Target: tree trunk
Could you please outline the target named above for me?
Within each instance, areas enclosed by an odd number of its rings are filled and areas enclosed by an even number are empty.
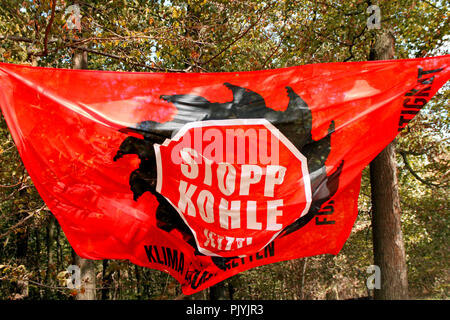
[[[61,270],[62,269],[63,261],[62,263],[63,256],[62,247],[59,240],[60,236],[60,227],[58,223],[55,223],[56,231],[56,235],[55,239],[56,243],[56,258],[57,270]]]
[[[84,259],[75,254],[75,264],[80,267],[81,281],[81,288],[76,296],[76,300],[96,300],[96,277],[95,266],[94,261],[90,260]],[[76,50],[74,54],[73,59],[73,69],[87,69],[87,51],[80,51]]]
[[[139,268],[137,265],[134,265],[135,270],[136,286],[136,295],[138,299],[142,298],[141,287],[141,276]]]
[[[17,233],[19,238],[17,246],[17,253],[16,257],[19,265],[27,266],[27,257],[28,247],[29,231],[28,227],[25,227],[25,231]],[[29,297],[29,283],[26,277],[17,281],[17,293],[14,299],[23,299]]]
[[[17,234],[16,255],[18,265],[23,265],[28,271],[28,247],[29,243],[28,242],[30,234],[30,229],[26,226],[20,230]],[[14,299],[26,299],[29,295],[29,283],[26,276],[25,278],[21,279],[17,281],[17,292]],[[19,221],[25,218],[28,214],[24,212],[18,213]],[[19,191],[19,197],[24,197],[25,189]]]
[[[210,300],[226,300],[228,299],[227,294],[227,289],[224,282],[220,282],[210,287]]]
[[[404,299],[408,299],[408,290],[406,258],[400,220],[401,214],[396,167],[395,146],[395,141],[393,141],[370,163],[370,172],[372,207],[372,219],[374,264],[379,266],[381,275],[381,289],[374,289],[375,299],[385,300]],[[370,60],[387,60],[394,58],[394,52],[395,38],[390,30],[381,30],[371,50]]]

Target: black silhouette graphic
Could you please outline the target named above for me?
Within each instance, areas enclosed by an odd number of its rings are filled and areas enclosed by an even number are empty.
[[[140,162],[139,167],[130,174],[129,183],[136,202],[142,194],[148,191],[155,195],[159,203],[156,213],[157,224],[159,228],[168,232],[177,228],[183,235],[186,242],[195,248],[195,254],[202,255],[198,251],[192,232],[169,202],[155,190],[156,184],[156,164],[153,143],[160,144],[187,123],[195,121],[234,119],[247,119],[264,118],[276,126],[281,133],[288,138],[307,159],[307,164],[310,175],[312,194],[312,202],[308,213],[284,229],[279,235],[279,238],[296,231],[308,223],[317,213],[323,204],[335,194],[338,188],[339,178],[343,165],[343,161],[335,172],[327,176],[325,164],[330,152],[331,137],[334,131],[334,120],[330,123],[327,135],[319,140],[313,140],[311,135],[312,125],[312,117],[311,112],[306,102],[289,87],[286,87],[289,102],[285,111],[276,111],[267,107],[262,96],[257,93],[245,88],[227,83],[223,84],[233,92],[233,100],[228,102],[211,102],[202,97],[188,94],[180,95],[164,95],[160,98],[174,105],[177,109],[177,113],[172,121],[161,123],[150,121],[143,121],[134,127],[124,128],[121,132],[135,132],[143,135],[142,139],[131,136],[124,140],[114,158],[114,162],[128,154],[138,155]],[[222,258],[212,257],[213,262],[221,269],[225,268],[224,264],[231,258]]]

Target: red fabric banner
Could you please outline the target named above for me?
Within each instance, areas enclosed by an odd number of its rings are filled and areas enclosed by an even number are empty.
[[[348,238],[357,215],[357,203],[362,169],[391,141],[450,78],[450,56],[403,60],[318,64],[254,72],[182,74],[115,72],[42,68],[0,63],[0,106],[23,161],[39,193],[60,224],[77,254],[87,259],[127,259],[135,264],[168,272],[181,284],[185,295],[197,292],[240,272],[263,264],[321,254],[337,254]]]

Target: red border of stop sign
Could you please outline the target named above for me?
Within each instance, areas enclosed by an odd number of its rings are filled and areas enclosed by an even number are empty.
[[[229,120],[216,120],[193,122],[185,125],[176,133],[172,139],[166,139],[162,145],[154,144],[157,168],[157,180],[156,191],[164,196],[175,209],[186,224],[191,230],[195,238],[199,252],[209,256],[219,256],[224,257],[241,256],[253,253],[262,249],[274,239],[288,225],[284,225],[280,230],[271,229],[270,238],[265,237],[264,243],[252,243],[252,237],[247,237],[246,233],[253,234],[242,228],[242,234],[239,238],[223,237],[216,238],[216,242],[221,241],[214,244],[213,248],[219,247],[215,252],[202,246],[202,242],[206,246],[205,238],[211,237],[211,242],[214,242],[213,233],[216,237],[217,234],[203,227],[204,234],[197,234],[200,230],[196,230],[186,221],[193,218],[186,215],[187,211],[182,212],[178,206],[166,195],[162,193],[164,173],[166,177],[177,175],[173,172],[163,172],[163,161],[161,153],[161,148],[168,147],[170,143],[179,142],[188,131],[196,128],[219,127],[230,126],[228,127],[262,126],[266,129],[282,143],[301,163],[301,174],[300,181],[303,186],[304,194],[304,199],[300,200],[305,206],[298,215],[294,215],[291,223],[307,213],[310,207],[311,201],[311,188],[309,174],[307,166],[307,159],[278,129],[265,119],[231,119]],[[178,192],[178,186],[174,185],[169,188]],[[237,241],[232,245],[229,239],[234,239]],[[292,188],[300,189],[293,184]],[[265,229],[257,232],[267,232]],[[164,158],[165,164],[168,160]],[[198,241],[200,237],[203,241]],[[170,177],[176,180],[178,178]],[[200,219],[198,216],[194,219]],[[248,251],[251,246],[251,252]],[[199,185],[200,188],[204,186]]]

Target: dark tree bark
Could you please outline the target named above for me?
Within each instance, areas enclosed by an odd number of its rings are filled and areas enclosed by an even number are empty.
[[[73,60],[72,65],[73,63],[73,69],[88,69],[88,60],[87,51],[76,50],[73,56]]]
[[[108,271],[109,260],[106,259],[102,261],[103,268],[102,273],[102,280],[103,278],[102,285],[102,290],[101,299],[104,300],[108,300],[109,298],[109,294],[111,285],[111,273],[112,272]]]
[[[56,221],[55,225],[56,227],[56,235],[55,239],[56,243],[56,258],[57,270],[61,270],[63,265],[62,258],[63,260],[63,255],[62,248],[61,244],[59,240],[60,236],[60,232],[61,230],[59,225]]]
[[[50,285],[50,279],[51,279],[50,275],[54,266],[54,261],[53,246],[55,230],[56,220],[53,215],[50,215],[47,227],[46,239],[47,255],[47,261],[45,278],[44,283],[48,285]],[[47,291],[46,289],[46,298],[49,298],[52,293],[52,289],[48,289]]]
[[[374,289],[374,295],[375,299],[389,300],[400,299],[408,299],[408,290],[406,256],[405,251],[401,227],[401,210],[398,189],[398,185],[396,168],[395,145],[395,140],[385,148],[370,164],[370,175],[372,199],[372,219],[374,264],[379,266],[381,274],[381,289]],[[390,30],[382,30],[373,45],[370,56],[370,60],[385,60],[392,59],[394,55],[395,38]]]
[[[299,259],[301,272],[301,280],[300,285],[299,296],[300,300],[304,300],[305,298],[305,294],[304,289],[305,281],[306,269],[307,265],[308,257],[304,257],[306,258]]]
[[[95,266],[94,261],[90,260],[84,259],[75,254],[75,264],[80,267],[81,277],[81,288],[78,292],[76,299],[79,300],[96,300],[96,277]],[[76,50],[74,54],[73,59],[73,69],[87,69],[88,65],[87,64],[87,51],[80,51]]]
[[[35,241],[35,246],[34,250],[35,254],[33,258],[33,268],[36,274],[37,282],[41,283],[42,280],[40,272],[40,267],[41,247],[40,234],[40,230],[38,229],[34,229],[33,233]],[[39,298],[43,299],[44,293],[44,289],[42,288],[40,289],[39,290]]]

